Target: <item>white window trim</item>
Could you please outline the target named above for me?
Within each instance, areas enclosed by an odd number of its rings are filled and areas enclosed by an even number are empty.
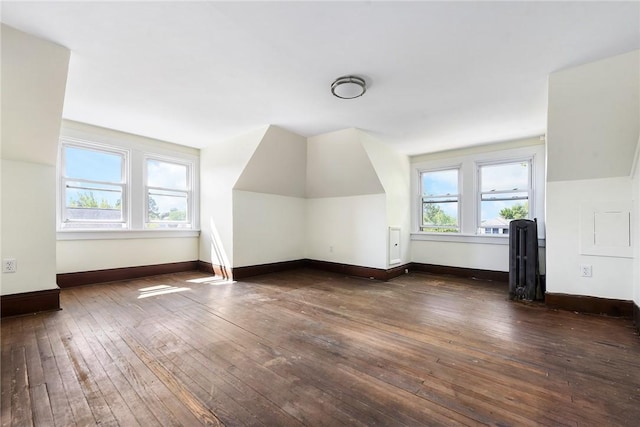
[[[191,228],[182,228],[182,230],[187,230],[192,229],[196,213],[194,212],[195,198],[193,194],[194,182],[194,173],[195,167],[194,162],[188,160],[172,157],[162,156],[149,153],[144,154],[143,166],[144,204],[144,221],[143,228],[148,229],[148,224],[151,224],[148,212],[148,203],[149,189],[151,188],[168,191],[183,192],[187,193],[187,217],[186,221],[159,221],[158,224],[182,224],[186,223],[191,224]],[[153,160],[187,166],[187,190],[180,190],[158,187],[148,187],[147,160]]]
[[[433,160],[429,159],[428,155],[420,156],[420,161],[412,161],[411,187],[412,191],[411,222],[412,228],[411,239],[417,241],[437,241],[467,243],[508,245],[508,235],[482,235],[478,233],[479,215],[478,203],[479,191],[479,181],[476,164],[504,163],[532,158],[531,177],[531,183],[533,194],[529,201],[530,205],[530,219],[537,218],[538,226],[538,237],[540,246],[544,247],[545,237],[544,207],[545,193],[545,144],[532,144],[513,148],[496,149],[490,146],[464,150],[458,154],[454,151],[446,153],[438,153],[433,155]],[[455,167],[460,164],[462,185],[460,191],[462,199],[461,204],[462,212],[459,220],[461,228],[460,233],[434,233],[418,231],[420,227],[420,172],[427,170],[450,169]]]
[[[160,230],[73,230],[59,231],[57,234],[57,241],[87,240],[107,240],[138,239],[165,238],[191,238],[200,236],[200,230],[180,229],[177,230],[164,229]]]
[[[418,231],[422,233],[438,235],[445,234],[459,234],[462,229],[462,203],[463,197],[462,182],[463,184],[462,175],[462,165],[458,163],[451,166],[426,169],[417,169],[418,179],[418,186],[417,190],[418,204],[420,215],[418,215],[416,211],[417,219],[417,230],[419,230],[423,227],[422,220],[422,205],[423,201],[422,182],[422,174],[425,173],[453,170],[458,170],[458,188],[457,199],[458,206],[457,219],[457,223],[458,232],[432,232]]]
[[[475,202],[476,206],[476,215],[475,219],[476,229],[476,234],[480,235],[479,231],[482,220],[481,215],[481,204],[482,198],[480,172],[481,167],[486,166],[510,164],[523,162],[527,162],[529,164],[528,171],[528,188],[526,189],[527,195],[528,211],[528,215],[527,219],[533,219],[532,213],[536,212],[535,189],[534,173],[535,165],[535,155],[518,158],[504,159],[492,161],[479,161],[475,162],[476,168],[475,194],[476,198]],[[508,235],[502,235],[503,238],[508,238]]]
[[[130,193],[130,171],[129,167],[131,154],[130,150],[75,138],[65,137],[60,137],[60,147],[58,156],[60,168],[57,178],[58,182],[56,196],[57,206],[56,213],[57,232],[76,232],[80,230],[76,229],[65,229],[63,226],[66,217],[65,210],[66,189],[67,181],[79,181],[91,183],[99,181],[69,178],[62,175],[66,170],[66,158],[63,154],[63,148],[68,146],[80,149],[91,150],[98,152],[103,152],[121,156],[123,160],[120,183],[102,183],[122,187],[122,196],[121,200],[122,210],[122,221],[104,221],[95,223],[115,223],[124,224],[124,228],[113,229],[109,231],[122,231],[130,228],[130,217],[129,200],[128,196]],[[94,229],[86,231],[96,231]]]
[[[58,163],[60,169],[62,156],[62,141],[75,141],[87,146],[92,145],[100,150],[113,151],[124,151],[128,153],[128,159],[125,169],[127,176],[127,194],[126,211],[128,222],[128,229],[91,230],[87,229],[61,229],[61,182],[61,169],[57,172],[56,199],[57,207],[56,212],[57,240],[94,240],[156,238],[191,238],[200,236],[199,199],[199,159],[198,150],[165,142],[76,122],[64,120],[62,128],[58,153]],[[146,209],[144,193],[145,182],[143,176],[145,164],[144,160],[145,156],[181,163],[191,164],[191,199],[192,216],[191,229],[144,229],[144,213]]]

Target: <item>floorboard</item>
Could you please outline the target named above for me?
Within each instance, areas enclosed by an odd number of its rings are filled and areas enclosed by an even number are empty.
[[[61,311],[1,320],[1,426],[21,425],[206,426],[414,426],[418,425],[515,426],[636,426],[640,417],[640,339],[630,320],[547,309],[543,304],[508,301],[507,284],[417,273],[407,274],[387,282],[355,278],[309,269],[298,269],[231,282],[198,272],[187,272],[61,290]]]

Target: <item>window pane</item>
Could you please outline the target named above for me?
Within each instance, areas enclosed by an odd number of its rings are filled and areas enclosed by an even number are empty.
[[[65,195],[65,219],[72,222],[77,221],[100,222],[120,222],[123,220],[122,209],[122,189],[120,186],[97,184],[89,184],[81,182],[68,182],[66,186]],[[93,224],[87,224],[86,228],[104,228]],[[115,228],[120,228],[123,226],[119,223]],[[77,224],[72,228],[80,228]]]
[[[150,222],[170,222],[179,221],[183,222],[187,221],[187,209],[188,203],[187,198],[187,194],[183,192],[177,192],[157,190],[149,191],[148,200],[148,216]]]
[[[123,156],[113,153],[97,151],[69,146],[65,146],[64,149],[66,177],[71,178],[118,183],[122,182]]]
[[[529,186],[529,162],[518,162],[514,163],[481,166],[480,170],[481,186],[481,192],[518,190],[526,190]]]
[[[483,200],[481,203],[481,228],[492,226],[496,227],[506,225],[506,229],[510,220],[528,218],[528,200]]]
[[[458,222],[458,202],[425,202],[423,204],[423,217],[422,219],[423,231],[440,231],[457,232]],[[433,227],[434,229],[425,230],[424,227]]]
[[[429,172],[424,172],[421,174],[422,184],[422,196],[435,195],[458,194],[458,169],[452,169],[448,170]]]
[[[161,161],[153,159],[147,159],[147,186],[183,190],[187,190],[188,172],[188,166],[179,164]]]

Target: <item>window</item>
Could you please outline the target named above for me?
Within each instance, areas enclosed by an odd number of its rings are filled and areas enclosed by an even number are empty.
[[[146,174],[146,215],[145,228],[191,228],[191,212],[189,208],[191,196],[191,169],[189,164],[179,163],[152,158],[147,158],[145,166]]]
[[[416,156],[411,158],[413,172],[411,176],[412,206],[412,240],[476,243],[506,245],[509,239],[499,237],[508,237],[510,221],[515,218],[538,219],[539,238],[544,240],[545,228],[544,217],[545,195],[545,145],[539,137],[521,140]]]
[[[421,193],[421,216],[420,231],[433,232],[455,233],[459,232],[460,193],[459,190],[459,168],[451,169],[431,171],[424,171],[420,173]]]
[[[126,151],[108,149],[97,146],[68,144],[63,144],[61,156],[62,165],[61,182],[61,229],[122,229],[127,227],[127,178],[126,174],[128,157]]]
[[[84,239],[101,238],[119,238],[133,236],[134,232],[157,236],[167,233],[177,236],[189,236],[198,229],[198,152],[194,149],[120,133],[108,132],[98,129],[95,134],[71,128],[63,130],[60,146],[58,205],[58,239]]]
[[[511,220],[516,219],[529,218],[531,196],[532,192],[531,177],[531,159],[493,164],[482,164],[478,165],[479,187],[479,234],[508,234],[508,225]],[[495,233],[500,228],[502,232]]]

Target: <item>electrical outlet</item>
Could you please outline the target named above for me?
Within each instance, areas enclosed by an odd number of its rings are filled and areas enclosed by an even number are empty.
[[[581,277],[592,277],[592,265],[582,264],[580,267]]]
[[[2,269],[3,273],[15,273],[17,270],[17,262],[15,258],[6,258],[4,259],[3,260],[3,267]]]

